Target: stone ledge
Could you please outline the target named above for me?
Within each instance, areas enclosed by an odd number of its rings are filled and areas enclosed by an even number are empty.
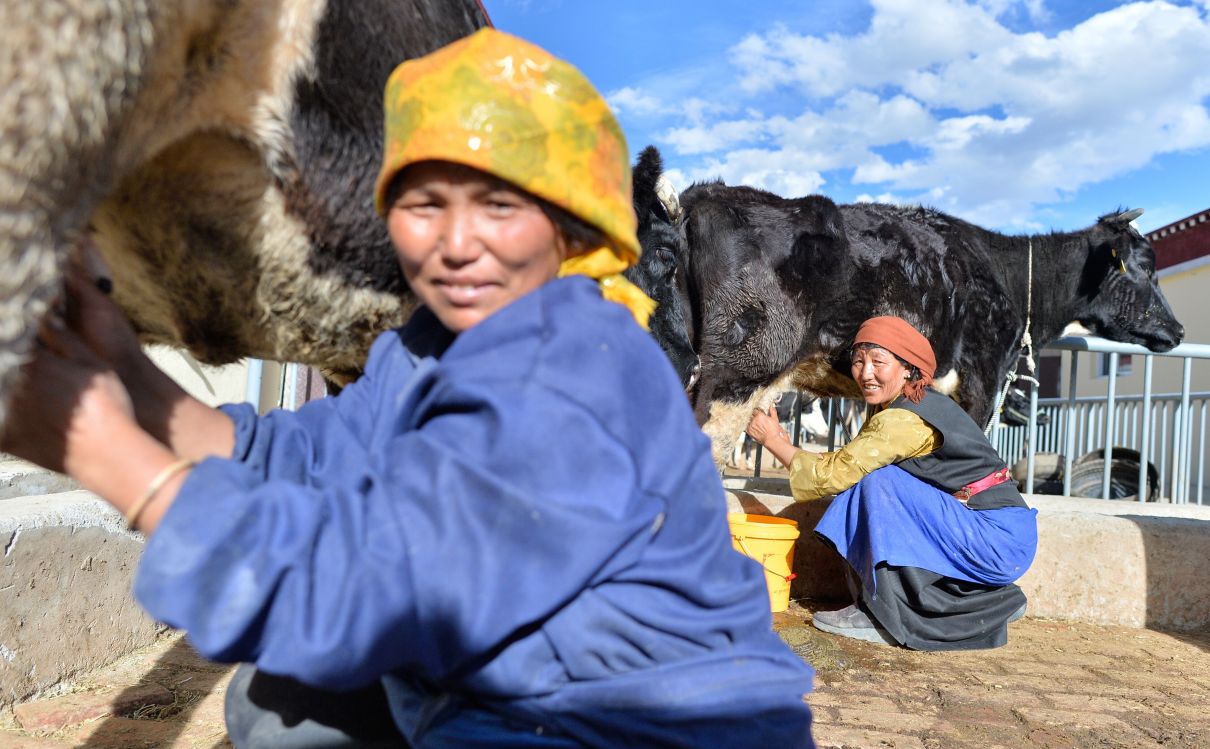
[[[1127,626],[1189,631],[1210,628],[1210,577],[1203,573],[1204,560],[1210,557],[1210,507],[1029,495],[1025,500],[1038,510],[1039,548],[1033,566],[1019,582],[1030,600],[1029,616]],[[794,595],[828,599],[847,599],[842,562],[834,552],[810,533],[831,500],[796,504],[789,495],[785,479],[726,480],[728,511],[775,515],[796,520],[803,533],[796,549]]]
[[[142,543],[140,536],[126,531],[119,515],[97,497],[83,490],[58,494],[0,500],[0,644],[0,707],[46,691],[73,675],[102,666],[127,653],[152,643],[161,627],[142,613],[129,594]]]
[[[7,456],[0,456],[0,500],[73,491],[79,488],[75,482],[67,476],[44,469],[31,463]]]

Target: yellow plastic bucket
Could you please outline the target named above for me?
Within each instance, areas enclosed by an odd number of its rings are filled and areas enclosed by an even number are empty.
[[[795,542],[800,535],[796,521],[779,517],[738,513],[729,513],[728,520],[734,548],[759,563],[764,569],[772,612],[781,612],[788,608],[791,583],[795,576],[792,571]]]

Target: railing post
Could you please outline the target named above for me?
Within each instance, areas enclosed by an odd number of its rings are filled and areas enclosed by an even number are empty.
[[[245,399],[259,414],[261,409],[261,394],[264,364],[262,359],[248,359],[246,366]]]
[[[1063,496],[1071,496],[1071,477],[1075,446],[1075,410],[1079,353],[1071,349],[1069,370],[1068,397],[1066,411],[1069,421],[1068,425],[1064,460],[1063,483]]]
[[[1203,505],[1205,461],[1206,439],[1207,400],[1203,399],[1201,409],[1199,441],[1197,493],[1197,505]]]
[[[1031,384],[1029,404],[1028,432],[1026,486],[1029,493],[1033,492],[1035,476],[1035,466],[1037,438],[1037,427],[1036,423],[1037,413],[1038,389],[1036,385]]]
[[[839,398],[830,398],[828,402],[828,429],[827,452],[834,452],[836,440],[836,432],[838,424],[838,416],[840,409]]]
[[[1140,502],[1145,502],[1147,498],[1147,492],[1149,488],[1147,483],[1148,473],[1147,468],[1151,461],[1152,409],[1152,385],[1153,359],[1152,355],[1145,355],[1144,360],[1143,400],[1142,413],[1142,429],[1139,452],[1140,456],[1138,485],[1139,489],[1138,498]]]
[[[794,433],[792,439],[792,444],[796,447],[801,447],[801,425],[804,395],[802,390],[797,390],[795,396],[795,403],[793,411],[793,425]]]
[[[1185,358],[1183,364],[1180,415],[1174,440],[1179,439],[1179,448],[1174,447],[1174,459],[1177,463],[1179,470],[1175,472],[1180,482],[1179,489],[1174,489],[1173,502],[1188,503],[1188,487],[1190,470],[1191,448],[1191,431],[1190,386],[1192,358]]]
[[[1116,396],[1117,372],[1120,355],[1116,352],[1110,353],[1109,366],[1108,391],[1104,421],[1104,436],[1105,440],[1102,485],[1102,499],[1110,499],[1110,483],[1113,449],[1115,438],[1115,426],[1114,415]]]

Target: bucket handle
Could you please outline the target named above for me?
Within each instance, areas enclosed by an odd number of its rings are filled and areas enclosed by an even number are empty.
[[[749,551],[742,536],[732,534],[732,538],[737,542],[746,556],[759,564],[768,574],[781,578],[787,582],[794,580],[797,576],[795,572],[791,572],[787,575],[783,575],[768,568]]]

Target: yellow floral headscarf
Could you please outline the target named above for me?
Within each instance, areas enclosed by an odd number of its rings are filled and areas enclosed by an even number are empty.
[[[385,144],[383,164],[377,180],[375,202],[378,213],[386,217],[386,192],[395,176],[408,165],[429,159],[465,164],[503,179],[566,210],[605,234],[608,244],[567,258],[560,267],[559,276],[582,274],[598,280],[604,297],[627,306],[644,328],[655,304],[619,273],[637,261],[641,251],[636,234],[637,223],[633,208],[629,156],[623,133],[603,98],[579,70],[528,42],[487,27],[423,57],[399,64],[387,82],[384,100]]]

